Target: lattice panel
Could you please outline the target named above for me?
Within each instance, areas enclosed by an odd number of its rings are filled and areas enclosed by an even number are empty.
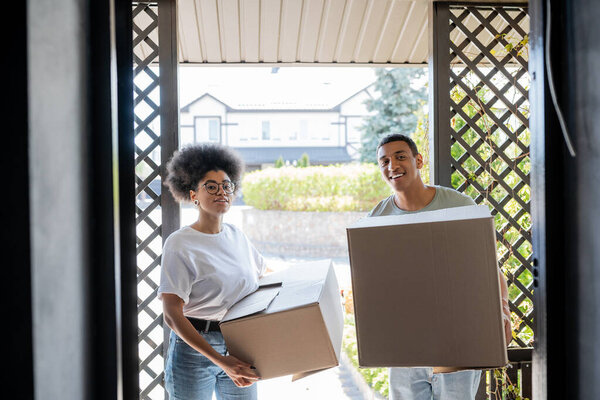
[[[160,264],[162,245],[160,191],[160,148],[159,83],[158,68],[150,65],[158,60],[158,8],[156,4],[133,2],[134,89],[135,152],[136,178],[136,230],[137,252],[138,290],[138,341],[140,361],[140,399],[164,399],[163,378],[164,363],[163,352],[163,342],[162,305],[156,296],[160,278]]]
[[[490,206],[496,222],[498,259],[509,284],[509,295],[513,326],[513,346],[530,347],[533,339],[533,291],[530,197],[530,160],[529,155],[530,133],[528,128],[529,108],[528,94],[529,78],[527,67],[528,31],[529,24],[527,10],[522,8],[450,6],[450,93],[452,185],[460,191],[468,194],[479,204]]]

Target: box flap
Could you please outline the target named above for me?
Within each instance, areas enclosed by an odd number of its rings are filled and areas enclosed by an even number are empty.
[[[323,368],[304,372],[298,373],[292,375],[292,382],[294,382],[298,380],[315,374],[326,370],[331,368],[333,367],[325,367],[327,368]]]
[[[332,260],[321,260],[292,266],[283,270],[267,275],[260,279],[259,284],[264,284],[279,281],[284,281],[279,295],[274,300],[268,308],[267,313],[273,313],[317,303],[319,302],[323,288],[323,284],[327,277]]]
[[[343,337],[344,319],[340,292],[337,279],[333,268],[330,268],[328,277],[324,287],[320,301],[320,306],[324,321],[331,339],[332,349],[335,355],[336,360],[340,359],[341,348]]]
[[[382,226],[403,225],[436,222],[444,222],[462,220],[468,220],[485,218],[489,218],[491,215],[488,207],[484,205],[475,205],[471,206],[457,207],[430,211],[408,214],[371,217],[366,217],[359,220],[347,228],[349,229],[368,228]]]
[[[281,281],[267,282],[261,282],[263,281],[259,282],[259,289],[273,287],[281,287],[283,283]]]
[[[281,281],[279,284],[271,283],[267,286],[261,287],[256,291],[245,297],[230,308],[223,318],[221,322],[233,320],[266,310],[280,292],[280,287]]]

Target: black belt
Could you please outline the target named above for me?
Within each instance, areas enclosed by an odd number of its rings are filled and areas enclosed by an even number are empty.
[[[219,321],[213,321],[194,318],[188,317],[186,317],[196,329],[203,332],[216,331],[220,331]]]

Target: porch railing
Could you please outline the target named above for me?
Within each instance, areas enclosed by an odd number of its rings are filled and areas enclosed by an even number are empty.
[[[487,371],[482,376],[476,400],[507,400],[521,398],[528,399],[532,399],[532,348],[514,348],[508,350],[508,354],[510,363],[507,369]]]

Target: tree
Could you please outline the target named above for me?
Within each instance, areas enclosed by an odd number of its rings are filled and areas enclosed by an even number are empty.
[[[425,104],[427,97],[426,86],[415,86],[417,80],[424,77],[426,73],[426,68],[405,68],[385,69],[376,70],[377,79],[375,83],[375,90],[381,93],[379,97],[367,100],[365,104],[368,110],[376,113],[366,119],[365,123],[362,128],[361,162],[376,162],[376,148],[380,139],[388,133],[400,133],[409,135],[415,131],[418,121],[417,112]]]
[[[274,167],[276,168],[280,168],[284,166],[285,164],[285,163],[282,156],[280,156],[275,162]]]
[[[303,153],[297,163],[297,167],[304,168],[310,166],[310,162],[309,157],[307,153]]]

